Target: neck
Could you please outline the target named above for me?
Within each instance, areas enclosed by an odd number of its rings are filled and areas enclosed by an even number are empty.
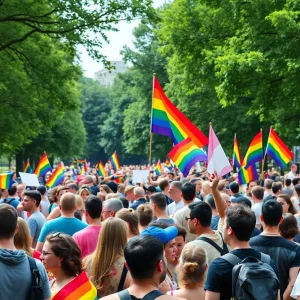
[[[54,277],[55,277],[56,283],[59,284],[71,276],[69,276],[64,273],[61,268],[58,269],[52,272]]]
[[[44,195],[40,198],[43,200],[47,200],[47,199],[46,195]]]
[[[90,221],[89,224],[91,226],[101,226],[101,218],[97,219],[91,219],[91,223]]]
[[[215,234],[215,232],[209,227],[211,226],[205,227],[199,226],[201,227],[197,227],[196,230],[196,235],[199,236],[203,234]]]
[[[178,199],[172,199],[176,204],[180,202],[182,199],[180,198],[176,198]]]
[[[264,199],[260,200],[256,198],[252,197],[253,203],[261,203],[264,201],[262,200]]]
[[[140,233],[148,227],[146,226],[144,226],[138,225],[139,231]]]
[[[185,206],[186,206],[194,202],[194,199],[190,200],[187,200],[183,199],[184,205]]]
[[[229,242],[231,243],[229,244],[231,248],[231,250],[242,249],[246,249],[251,248],[248,241],[246,242],[244,241],[240,241],[235,239]]]
[[[7,240],[5,239],[1,239],[0,242],[0,249],[15,250],[16,250],[16,247],[15,247],[13,238]]]
[[[35,207],[30,211],[28,211],[28,214],[31,215],[39,209],[36,207]]]
[[[66,212],[61,210],[61,216],[67,218],[74,218],[75,216],[74,215],[74,211],[72,212]]]
[[[165,219],[169,219],[169,218],[165,210],[161,211],[156,211],[156,216],[159,220],[159,218]]]
[[[139,291],[141,293],[145,292],[147,293],[155,289],[158,289],[159,283],[154,279],[142,280],[132,279],[132,284],[129,289],[130,293],[132,290],[133,294],[135,291]]]
[[[262,226],[264,226],[264,230],[262,234],[263,235],[276,235],[274,236],[278,235],[277,236],[281,235],[279,233],[278,227],[280,226],[269,226],[265,224]]]

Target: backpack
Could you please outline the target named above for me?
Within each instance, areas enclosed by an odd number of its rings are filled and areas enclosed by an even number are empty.
[[[238,300],[273,300],[278,299],[278,291],[280,288],[280,284],[277,276],[274,270],[270,265],[270,256],[265,254],[261,253],[261,258],[260,260],[253,257],[248,257],[242,260],[231,252],[221,257],[221,258],[225,260],[234,266],[232,270],[232,295],[233,299]]]
[[[141,300],[153,300],[161,296],[162,295],[164,295],[164,293],[163,293],[158,290],[153,290],[144,296]],[[120,300],[132,300],[131,296],[128,291],[128,289],[126,289],[118,293],[118,297],[119,295]]]
[[[5,198],[4,200],[3,198],[3,203],[12,205],[11,202],[17,199],[14,198],[11,198],[11,199],[7,201],[7,198]]]
[[[199,237],[195,239],[197,240],[201,240],[208,243],[209,244],[217,250],[219,251],[221,256],[226,254],[229,253],[228,248],[221,234],[219,233],[221,237],[223,244],[223,249],[216,244],[215,242],[210,239],[206,237]]]
[[[46,299],[44,297],[43,291],[40,285],[41,277],[37,266],[34,258],[27,256],[29,262],[31,274],[31,286],[26,299],[29,300],[42,300]]]

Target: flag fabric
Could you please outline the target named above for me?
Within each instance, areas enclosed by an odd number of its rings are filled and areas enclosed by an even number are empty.
[[[156,174],[157,175],[161,175],[162,171],[162,168],[160,160],[159,159],[156,165],[154,170]]]
[[[100,176],[106,177],[107,176],[106,173],[105,168],[101,160],[96,166],[97,174]]]
[[[293,154],[289,149],[283,142],[276,133],[271,127],[268,141],[266,149],[266,154],[274,159],[279,166],[283,169],[292,159],[294,155]]]
[[[84,166],[82,166],[80,171],[80,175],[85,175],[85,170]]]
[[[153,96],[152,107],[151,130],[152,133],[156,133],[161,135],[168,136],[172,138],[175,144],[177,144],[182,141],[189,137],[190,137],[193,142],[200,148],[208,144],[208,139],[181,111],[177,109],[175,105],[168,99],[160,85],[156,77],[154,77]]]
[[[84,168],[85,172],[88,172],[89,167],[87,162],[88,161],[84,160]]]
[[[114,177],[114,181],[118,184],[120,184],[124,182],[123,175],[114,174],[113,177]]]
[[[81,165],[83,165],[86,161],[86,159],[77,159],[77,163]]]
[[[71,281],[63,287],[57,293],[52,296],[52,300],[64,300],[71,299],[90,300],[94,300],[98,299],[97,295],[97,291],[95,287],[91,281],[89,279],[85,271],[82,272],[82,273],[77,276]]]
[[[120,169],[120,165],[118,157],[116,152],[115,151],[111,157],[110,156],[110,161],[112,166],[114,170],[115,171],[119,171]]]
[[[234,137],[234,141],[233,158],[233,164],[239,169],[241,168],[242,160],[239,147],[238,142],[236,137],[236,133]]]
[[[33,170],[30,165],[29,160],[26,160],[26,162],[24,166],[24,173],[33,173]]]
[[[34,174],[38,175],[37,176],[37,177],[41,177],[45,176],[48,171],[52,172],[52,169],[50,163],[46,154],[46,152],[44,152],[40,159],[40,160],[35,170]]]
[[[263,153],[262,136],[262,131],[260,131],[253,139],[251,143],[243,160],[242,166],[243,165],[247,170],[250,165],[254,165],[257,162],[262,161],[263,157]]]
[[[217,173],[219,177],[223,176],[232,171],[232,168],[220,143],[211,125],[210,126],[209,136],[208,153],[208,162],[207,171],[212,174],[215,170]]]
[[[50,188],[52,188],[60,184],[64,179],[64,165],[61,163],[60,163],[55,170],[49,179],[47,180],[46,185]]]
[[[7,173],[3,174],[0,174],[0,189],[9,189],[13,184],[13,173]]]
[[[250,166],[249,165],[247,171],[243,165],[238,172],[238,180],[239,184],[247,184],[252,180],[258,180],[258,175],[255,164]]]
[[[207,160],[207,155],[189,138],[188,138],[176,145],[175,146],[168,154],[168,155],[174,162],[179,169],[183,174],[186,177],[189,173],[190,170],[195,163],[198,162]]]

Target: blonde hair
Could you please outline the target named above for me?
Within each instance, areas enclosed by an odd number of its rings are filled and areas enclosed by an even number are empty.
[[[210,183],[209,181],[205,181],[203,182],[202,183],[202,188],[206,195],[207,194],[208,194],[212,193],[211,186],[210,188]]]
[[[84,207],[84,203],[82,197],[79,195],[75,195],[77,210],[79,210],[79,211],[83,209]]]
[[[107,200],[118,197],[119,195],[120,194],[112,193],[108,193],[107,195],[106,193],[105,200]]]
[[[123,220],[116,218],[111,217],[104,221],[99,235],[96,249],[93,254],[88,257],[86,263],[91,259],[91,272],[90,276],[98,291],[100,291],[103,289],[106,278],[110,275],[112,269],[117,259],[124,256],[124,249],[126,245],[127,241],[127,224]]]
[[[206,253],[204,249],[198,245],[189,243],[184,246],[180,258],[180,262],[176,269],[177,270],[179,286],[189,289],[193,289],[204,284],[206,276],[207,262],[207,258]]]
[[[135,211],[131,208],[123,208],[116,213],[115,217],[119,218],[123,220],[129,224],[129,229],[131,233],[131,234],[135,236],[139,234],[138,225],[138,215],[136,211]]]
[[[18,218],[17,222],[18,226],[18,230],[16,234],[14,236],[14,244],[17,249],[21,249],[25,251],[28,256],[32,256],[33,252],[31,246],[31,240],[29,228],[27,222],[23,219],[19,217]]]

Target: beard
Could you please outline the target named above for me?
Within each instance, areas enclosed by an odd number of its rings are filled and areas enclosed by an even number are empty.
[[[160,284],[165,280],[167,272],[167,264],[165,259],[161,260],[163,261],[163,271],[160,278]]]

